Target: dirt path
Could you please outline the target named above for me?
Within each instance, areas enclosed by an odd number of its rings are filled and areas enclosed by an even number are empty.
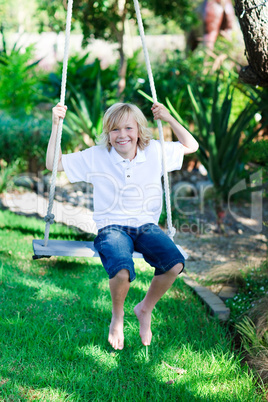
[[[188,234],[184,235],[181,234],[177,235],[176,242],[182,245],[189,255],[186,266],[188,271],[192,274],[193,278],[221,280],[235,275],[235,272],[248,266],[259,266],[261,262],[265,260],[267,256],[267,243],[265,235],[261,234],[243,234],[229,235],[223,236],[214,233],[210,235],[192,235]]]

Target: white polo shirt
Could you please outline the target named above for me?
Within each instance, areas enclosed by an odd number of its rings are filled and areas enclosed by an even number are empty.
[[[162,167],[161,143],[156,140],[151,140],[149,145],[143,150],[137,149],[137,155],[132,161],[122,158],[112,146],[110,153],[106,148],[99,146],[94,146],[83,151],[70,154],[66,154],[62,156],[62,164],[68,178],[71,183],[82,181],[93,184],[93,189],[94,211],[93,217],[96,223],[98,229],[111,224],[115,224],[127,226],[138,227],[147,223],[153,223],[157,224],[162,210],[162,187],[161,178],[163,174]],[[181,169],[184,153],[182,144],[179,142],[165,142],[165,148],[168,172]]]

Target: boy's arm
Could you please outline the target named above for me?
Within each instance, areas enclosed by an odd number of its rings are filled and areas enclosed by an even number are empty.
[[[67,107],[62,105],[58,103],[52,110],[53,111],[52,120],[52,129],[50,138],[47,149],[46,160],[46,167],[47,169],[52,171],[56,144],[56,140],[58,127],[60,118],[65,118]],[[58,167],[58,171],[63,171],[62,158],[62,154],[61,149],[59,155]]]
[[[190,133],[170,114],[163,104],[157,102],[153,104],[152,109],[153,114],[155,120],[160,119],[169,123],[174,133],[184,148],[184,154],[188,154],[193,153],[197,151],[199,147],[198,143]]]

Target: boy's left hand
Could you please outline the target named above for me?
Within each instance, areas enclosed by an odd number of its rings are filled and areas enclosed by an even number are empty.
[[[160,103],[156,102],[157,103],[154,103],[151,109],[155,120],[157,120],[159,119],[167,122],[169,120],[170,116],[170,114],[164,105]]]

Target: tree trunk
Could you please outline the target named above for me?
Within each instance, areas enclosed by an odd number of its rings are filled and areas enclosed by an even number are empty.
[[[120,79],[118,85],[118,94],[119,98],[120,96],[124,90],[126,85],[126,78],[127,66],[127,62],[123,47],[123,43],[121,43],[119,49],[120,60],[119,75]]]
[[[241,69],[240,74],[240,79],[244,82],[255,86],[268,87],[268,4],[267,0],[235,0],[235,9],[243,35],[245,44],[245,52],[249,65]]]
[[[117,35],[118,39],[119,47],[120,62],[119,73],[120,81],[119,79],[118,90],[118,96],[120,97],[125,88],[126,82],[127,62],[125,53],[124,48],[125,25],[125,21],[127,13],[127,5],[129,1],[130,0],[118,0],[118,13],[121,18],[121,30],[119,26]]]

